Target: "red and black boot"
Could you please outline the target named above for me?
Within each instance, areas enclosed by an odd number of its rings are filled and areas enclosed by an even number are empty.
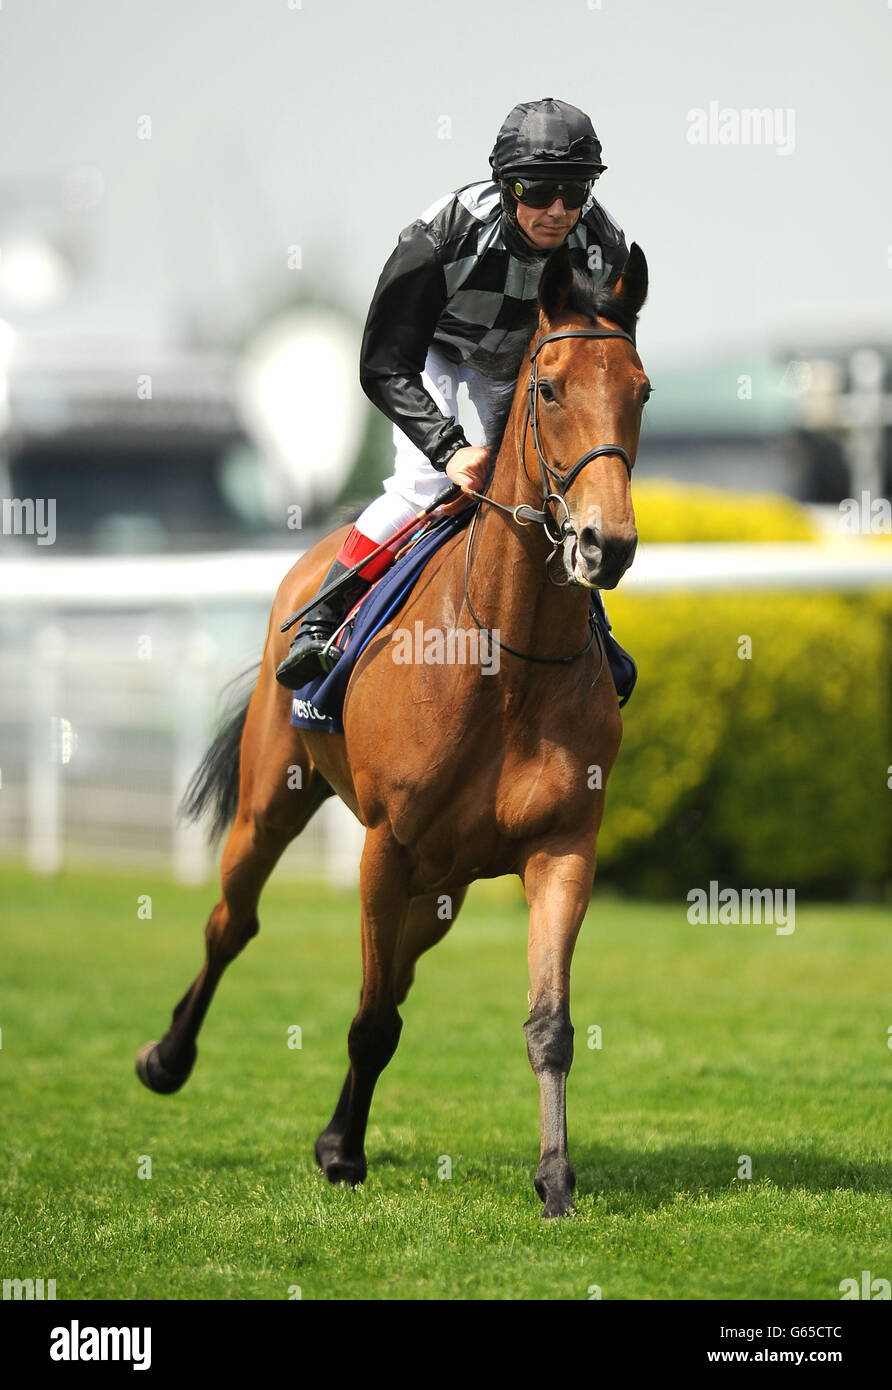
[[[351,609],[394,560],[393,552],[385,551],[334,593],[309,612],[300,624],[287,655],[277,668],[276,680],[289,689],[298,689],[318,675],[329,673],[340,658],[341,650],[329,642]],[[363,535],[353,527],[317,592],[322,593],[381,544]]]

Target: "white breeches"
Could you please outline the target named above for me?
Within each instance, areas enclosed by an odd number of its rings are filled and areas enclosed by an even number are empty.
[[[362,534],[379,543],[386,540],[450,484],[447,475],[433,467],[424,455],[398,427],[394,426],[395,466],[393,474],[384,481],[384,494],[375,499],[356,520],[355,526]],[[422,377],[424,387],[445,415],[458,418],[457,398],[459,385],[466,382],[471,401],[477,412],[484,435],[492,409],[502,401],[506,393],[513,397],[515,382],[496,385],[463,364],[452,363],[432,347],[428,352]]]

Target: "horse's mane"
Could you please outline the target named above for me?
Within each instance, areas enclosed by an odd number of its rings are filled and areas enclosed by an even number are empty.
[[[612,286],[596,286],[590,277],[573,265],[562,313],[579,315],[587,319],[594,326],[599,318],[605,318],[635,339],[638,317],[630,305],[614,295]],[[494,409],[489,419],[485,442],[494,463],[501,446],[514,399],[510,396]],[[526,353],[526,348],[516,364],[515,379],[519,372]]]
[[[513,396],[508,395],[501,399],[490,415],[487,425],[485,440],[485,445],[490,451],[490,465],[492,469],[499,452],[513,404]]]

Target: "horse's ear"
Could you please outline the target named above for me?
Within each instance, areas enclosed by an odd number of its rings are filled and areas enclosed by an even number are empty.
[[[547,321],[554,322],[565,308],[572,284],[573,273],[568,248],[564,245],[555,250],[548,258],[540,281],[539,292],[539,306]]]
[[[613,289],[611,297],[618,302],[627,313],[633,317],[637,316],[646,299],[648,291],[648,269],[645,256],[639,245],[633,241],[627,258]]]

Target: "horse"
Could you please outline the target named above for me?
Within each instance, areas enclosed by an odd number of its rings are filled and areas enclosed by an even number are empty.
[[[648,284],[645,255],[635,243],[611,289],[598,288],[563,249],[551,253],[540,281],[536,323],[483,495],[455,503],[477,509],[470,523],[434,552],[402,607],[361,653],[346,688],[342,734],[294,729],[290,723],[291,695],[273,676],[290,642],[280,628],[316,591],[347,531],[340,527],[308,550],[286,574],[273,603],[261,668],[250,699],[218,734],[193,779],[185,806],[194,817],[213,808],[216,831],[232,823],[221,859],[221,896],[206,922],[204,967],[174,1010],[169,1031],[140,1050],[135,1063],[139,1080],[158,1094],[179,1090],[194,1067],[199,1029],[223,971],[259,930],[257,910],[262,888],[281,855],[328,795],[338,794],[366,829],[360,867],[362,983],[359,1005],[348,1032],[349,1070],[331,1119],[316,1139],[315,1158],[328,1181],[354,1186],[366,1180],[365,1134],[375,1083],[396,1050],[417,960],[450,930],[473,880],[518,874],[529,907],[527,1053],[540,1090],[540,1157],[534,1183],[546,1218],[573,1215],[576,1180],[567,1145],[566,1082],[574,1051],[568,987],[574,946],[591,897],[607,780],[619,751],[623,726],[616,691],[591,611],[592,588],[614,589],[632,560],[638,540],[630,484],[649,384],[635,346],[635,329]],[[464,610],[501,650],[498,673],[461,661],[437,665],[392,659],[397,628],[455,633]]]

